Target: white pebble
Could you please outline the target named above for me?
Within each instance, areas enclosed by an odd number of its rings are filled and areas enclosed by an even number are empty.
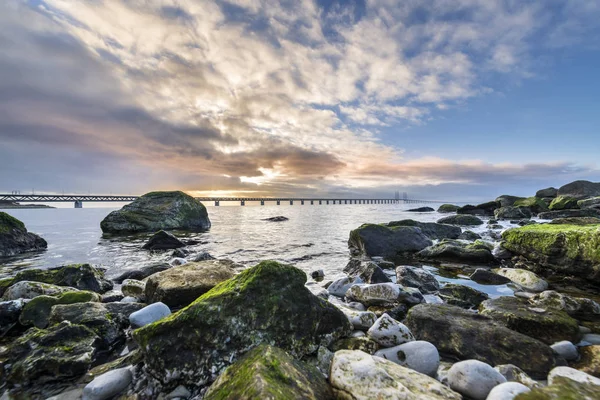
[[[487,400],[512,400],[518,395],[522,393],[529,392],[531,389],[524,385],[520,383],[516,382],[506,382],[501,384],[500,384],[492,389],[486,399]]]
[[[472,398],[476,400],[485,400],[488,395],[494,387],[502,383],[506,382],[506,378],[488,364],[477,360],[467,360],[456,363],[452,366],[448,372],[448,383],[452,389],[464,395]]]

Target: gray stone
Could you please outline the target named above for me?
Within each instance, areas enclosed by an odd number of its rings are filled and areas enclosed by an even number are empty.
[[[335,280],[327,289],[330,295],[341,297],[344,297],[346,293],[350,288],[352,286],[363,282],[359,279],[352,279],[348,277],[345,277]]]
[[[0,212],[0,257],[7,257],[27,252],[45,250],[47,247],[47,242],[39,236],[33,233],[28,232],[24,224],[19,220],[4,212]]]
[[[417,257],[424,259],[431,259],[443,261],[463,263],[490,264],[495,264],[496,260],[491,252],[493,247],[487,245],[487,243],[480,240],[472,243],[467,243],[456,240],[443,240],[435,244],[424,249],[417,253]]]
[[[502,364],[494,367],[497,371],[505,377],[507,381],[512,382],[517,382],[522,384],[530,388],[540,387],[541,385],[530,377],[523,370],[516,366],[511,364]]]
[[[354,329],[368,329],[374,324],[378,317],[372,312],[368,311],[362,311],[352,310],[345,307],[339,307],[342,312],[347,316]]]
[[[541,189],[537,191],[535,197],[542,198],[553,198],[557,197],[558,193],[558,189],[557,189],[553,187],[550,187],[545,189]]]
[[[470,277],[471,280],[480,284],[491,285],[499,285],[506,284],[512,281],[508,278],[503,276],[495,273],[489,270],[481,268],[478,268]]]
[[[143,246],[142,248],[146,250],[170,250],[185,247],[184,243],[172,234],[163,230],[159,230],[159,231],[152,235],[148,240]]]
[[[154,274],[171,268],[170,264],[162,263],[154,264],[142,267],[138,269],[126,271],[113,280],[117,283],[122,283],[125,279],[129,279],[142,280]]]
[[[356,259],[351,259],[344,269],[344,272],[347,273],[349,278],[360,278],[364,282],[370,284],[392,282],[388,277],[379,266],[379,265],[373,262],[362,262]]]
[[[491,390],[486,399],[487,400],[513,400],[518,394],[529,392],[531,389],[524,385],[520,383],[516,382],[506,382],[498,385]]]
[[[44,295],[53,296],[59,295],[59,294],[71,291],[77,291],[77,289],[73,288],[59,286],[45,283],[29,281],[20,281],[9,287],[4,294],[3,299],[4,301],[23,299],[32,299],[38,296]]]
[[[149,324],[157,321],[170,315],[171,312],[168,306],[161,302],[157,302],[147,306],[140,310],[133,313],[129,316],[130,323],[132,328],[136,329]]]
[[[496,273],[509,279],[513,282],[530,291],[537,292],[541,292],[545,291],[548,287],[548,283],[543,279],[538,276],[534,273],[530,271],[522,269],[512,268],[501,268],[495,271]]]
[[[144,301],[146,297],[144,293],[146,285],[146,283],[138,280],[130,279],[125,279],[122,284],[121,290],[124,296],[128,296],[137,298]]]
[[[589,334],[584,334],[581,339],[581,343],[585,343],[591,345],[600,345],[600,334],[592,333],[587,333]]]
[[[412,226],[420,228],[423,233],[432,240],[451,239],[457,239],[460,235],[462,231],[460,227],[446,224],[427,222],[423,222],[407,219],[408,220],[393,221],[388,223],[387,226],[391,227],[402,226]]]
[[[382,284],[356,285],[350,287],[346,294],[346,298],[357,301],[367,306],[376,305],[387,305],[402,302],[413,296],[398,285],[393,283],[380,283]]]
[[[424,341],[413,341],[389,348],[379,350],[373,355],[387,359],[395,363],[400,365],[430,376],[435,377],[437,371],[440,364],[440,356],[435,346],[428,342]]]
[[[350,236],[348,245],[353,255],[362,256],[380,256],[391,261],[402,260],[410,257],[417,252],[432,244],[432,241],[422,232],[420,228],[411,226],[400,226],[390,227],[382,225],[372,224],[365,224],[350,232]]]
[[[489,298],[487,294],[483,292],[465,285],[448,283],[438,291],[439,297],[449,304],[458,306],[464,308],[477,308],[481,303]]]
[[[418,288],[421,292],[426,293],[434,292],[439,289],[439,283],[433,274],[424,269],[410,266],[398,266],[396,269],[396,282],[404,286]]]
[[[550,346],[557,354],[563,358],[568,361],[572,361],[578,359],[579,355],[577,348],[572,342],[564,340],[556,343]]]
[[[451,216],[445,217],[438,220],[437,219],[437,223],[441,224],[445,224],[461,226],[474,226],[483,225],[484,221],[477,217],[473,215],[453,215]]]
[[[600,379],[586,373],[573,368],[568,367],[564,366],[560,366],[551,370],[548,375],[548,384],[551,385],[553,384],[556,378],[565,378],[581,383],[589,383],[595,385],[600,385]]]
[[[410,330],[407,326],[397,321],[385,314],[379,317],[367,332],[367,336],[383,347],[391,347],[415,340],[415,339]]]
[[[565,185],[560,187],[557,194],[559,196],[574,197],[572,198],[582,199],[600,196],[600,183],[596,183],[584,180],[578,180]]]
[[[132,381],[133,377],[129,367],[125,367],[112,370],[96,377],[90,383],[86,385],[83,391],[83,396],[82,400],[106,400],[122,392],[129,386]]]
[[[511,206],[507,207],[503,207],[496,209],[494,214],[496,218],[500,220],[523,219],[531,218],[532,214],[531,209],[527,207],[520,207]]]
[[[185,386],[181,385],[180,385],[171,392],[164,397],[168,400],[177,399],[186,399],[191,398],[192,394]]]
[[[8,332],[15,326],[19,323],[19,317],[24,306],[24,302],[21,298],[16,300],[4,301],[0,302],[0,337],[4,336]]]
[[[457,363],[452,366],[448,373],[448,382],[451,388],[456,391],[475,400],[485,400],[492,389],[499,384],[506,382],[506,380],[501,374],[488,364],[477,360],[465,360]]]

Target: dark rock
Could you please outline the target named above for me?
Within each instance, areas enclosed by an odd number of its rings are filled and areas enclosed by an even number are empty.
[[[174,192],[155,192],[147,193],[121,209],[110,213],[101,223],[103,233],[155,232],[161,230],[172,230],[177,229],[182,230],[201,231],[209,229],[211,225],[206,209],[202,203],[194,198],[180,191]]]
[[[121,291],[112,290],[102,295],[102,302],[105,303],[119,302],[120,301],[125,297]]]
[[[515,201],[513,206],[518,207],[526,207],[530,209],[533,213],[537,214],[548,210],[548,206],[543,200],[536,197],[531,197],[524,199]]]
[[[20,324],[24,326],[30,326],[32,325],[38,328],[46,328],[48,325],[49,319],[51,312],[53,306],[60,304],[70,304],[82,302],[96,302],[100,301],[100,296],[94,292],[84,291],[75,291],[71,292],[67,292],[55,297],[43,295],[35,298],[30,301],[24,306],[19,319]]]
[[[396,269],[396,282],[401,285],[419,289],[423,293],[429,293],[437,291],[439,288],[439,283],[433,274],[421,268],[410,266],[398,266]]]
[[[439,297],[449,304],[469,309],[470,308],[477,308],[481,303],[490,297],[485,293],[465,285],[455,284],[450,283],[441,288],[438,293]]]
[[[215,260],[215,257],[214,257],[207,252],[201,252],[190,257],[189,260],[191,262],[197,262],[211,260]]]
[[[443,204],[438,208],[437,212],[442,213],[452,213],[457,211],[460,207],[461,206],[458,206],[450,204]]]
[[[535,197],[542,198],[553,198],[557,197],[558,193],[558,189],[557,189],[553,187],[549,187],[549,188],[538,190],[535,195]]]
[[[478,268],[470,277],[471,280],[480,284],[491,285],[500,285],[509,283],[511,280],[505,277],[495,273],[489,270],[481,268]]]
[[[5,301],[0,302],[0,337],[4,336],[12,329],[17,325],[18,325],[19,317],[21,313],[24,306],[24,302],[21,298],[17,300]]]
[[[472,226],[481,225],[485,222],[479,218],[475,216],[471,215],[454,215],[438,219],[437,223],[441,224],[445,224],[463,226]]]
[[[418,227],[406,226],[399,226],[391,227],[374,224],[365,224],[360,227],[350,232],[350,236],[348,244],[353,254],[357,255],[376,256],[380,256],[393,261],[412,257],[413,254],[432,244],[431,240]]]
[[[579,208],[578,204],[578,200],[574,198],[565,196],[558,196],[552,200],[552,201],[549,205],[549,209],[552,211],[570,209],[577,209]]]
[[[494,214],[497,219],[507,220],[514,219],[522,219],[531,218],[532,216],[531,210],[527,207],[519,207],[509,206],[507,207],[503,207],[496,209]]]
[[[321,268],[320,270],[316,270],[311,272],[311,277],[316,280],[322,280],[325,276],[325,274],[323,270]]]
[[[409,219],[406,220],[394,221],[387,223],[387,227],[408,226],[412,226],[420,228],[423,233],[432,240],[451,239],[457,239],[461,233],[461,228],[456,226],[444,224],[436,223],[421,222]]]
[[[600,207],[600,195],[599,197],[595,197],[578,201],[577,204],[579,208],[583,209],[588,208],[599,209]]]
[[[272,217],[263,219],[264,221],[275,222],[280,222],[287,221],[290,219],[284,216],[275,216],[277,217]]]
[[[559,218],[585,217],[591,217],[600,218],[600,210],[589,208],[586,209],[572,209],[552,211],[543,212],[538,215],[538,218],[543,219],[553,220]]]
[[[593,225],[600,224],[600,218],[592,217],[570,217],[568,218],[559,218],[551,220],[548,224],[569,225]]]
[[[177,248],[171,253],[171,257],[176,258],[185,258],[189,253],[190,252],[185,249],[181,248]],[[187,246],[187,243],[186,244]]]
[[[146,368],[151,374],[169,386],[175,386],[179,383],[194,385],[203,385],[214,380],[223,369],[237,360],[243,353],[262,343],[269,343],[281,348],[298,358],[317,350],[318,346],[326,346],[351,332],[352,327],[347,317],[333,305],[313,295],[305,286],[307,277],[304,272],[296,268],[271,261],[266,261],[244,271],[230,280],[223,282],[199,298],[191,305],[170,317],[134,331],[134,336],[144,356]]]
[[[547,290],[530,297],[528,300],[532,307],[554,310],[563,311],[572,317],[581,321],[589,321],[600,320],[600,304],[591,299],[568,296],[568,295],[551,290]]]
[[[47,247],[47,243],[44,239],[33,233],[28,232],[24,224],[19,220],[4,212],[0,212],[0,257],[14,256],[15,255],[27,252],[45,250]]]
[[[486,264],[495,263],[496,261],[491,251],[493,249],[483,241],[477,241],[473,243],[466,243],[455,240],[443,240],[438,243],[428,247],[417,253],[417,257],[425,259],[433,259],[442,261]]]
[[[160,230],[151,236],[149,240],[146,242],[142,248],[146,250],[168,250],[180,248],[185,246],[185,244],[177,238],[174,235],[163,230]]]
[[[358,277],[364,282],[369,284],[391,282],[389,278],[377,264],[373,262],[362,262],[359,260],[353,259],[348,263],[344,269],[344,272],[346,272],[350,278],[354,278]]]
[[[430,207],[420,207],[418,208],[408,209],[407,212],[433,212],[436,210]]]
[[[473,241],[480,239],[481,239],[481,236],[478,234],[472,231],[468,230],[466,230],[459,235],[458,239],[464,240]]]
[[[471,205],[467,205],[462,207],[457,210],[457,214],[479,215],[482,216],[493,216],[496,209],[500,207],[500,203],[496,201],[490,201],[492,202],[483,203],[475,206]]]
[[[503,195],[498,197],[495,201],[500,204],[498,205],[501,207],[509,207],[513,206],[516,201],[525,199],[522,197],[520,197],[508,195]]]
[[[570,183],[563,186],[558,189],[558,196],[565,196],[574,198],[579,199],[584,199],[592,197],[600,196],[600,183],[595,183],[588,181],[583,180],[579,180]]]
[[[410,309],[405,323],[417,339],[427,341],[436,346],[440,353],[457,358],[461,360],[474,359],[485,362],[491,365],[514,364],[535,378],[545,380],[547,373],[556,365],[552,349],[542,342],[511,330],[495,322],[489,318],[455,306],[427,304],[421,304]]]
[[[121,283],[127,279],[142,280],[152,275],[166,270],[172,267],[168,264],[163,263],[159,264],[155,264],[143,267],[139,269],[127,271],[124,272],[113,280],[117,283]]]

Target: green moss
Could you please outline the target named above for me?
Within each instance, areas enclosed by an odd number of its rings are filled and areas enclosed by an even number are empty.
[[[548,210],[548,207],[544,201],[539,198],[535,197],[529,197],[529,198],[518,200],[512,206],[519,207],[527,207],[531,208],[535,212],[539,212]]]
[[[554,198],[548,207],[551,210],[575,209],[579,208],[577,199],[565,196],[561,196]]]
[[[0,234],[9,233],[14,229],[23,231],[27,231],[25,225],[19,220],[4,212],[0,212]]]
[[[86,302],[95,301],[100,301],[99,295],[93,292],[85,291],[69,291],[71,292],[66,292],[62,294],[58,297],[59,304],[69,304]]]

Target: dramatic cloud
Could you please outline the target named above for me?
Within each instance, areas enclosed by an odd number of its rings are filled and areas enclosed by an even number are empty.
[[[493,164],[480,160],[404,159],[403,150],[385,143],[379,128],[404,128],[424,124],[441,109],[449,109],[499,89],[493,84],[499,75],[517,81],[535,75],[538,53],[577,42],[592,46],[597,35],[596,21],[600,11],[597,1],[572,2],[555,0],[543,4],[534,1],[418,0],[317,1],[217,0],[105,0],[101,1],[31,0],[3,2],[0,6],[0,154],[9,173],[0,176],[0,189],[20,188],[21,182],[46,190],[138,192],[158,188],[181,188],[202,193],[214,191],[249,192],[262,194],[337,193],[365,190],[386,190],[394,185],[431,187],[453,184],[507,183],[524,178],[533,180],[551,175],[559,179],[590,175],[596,168],[567,161],[545,164]],[[28,168],[20,168],[28,158]]]

